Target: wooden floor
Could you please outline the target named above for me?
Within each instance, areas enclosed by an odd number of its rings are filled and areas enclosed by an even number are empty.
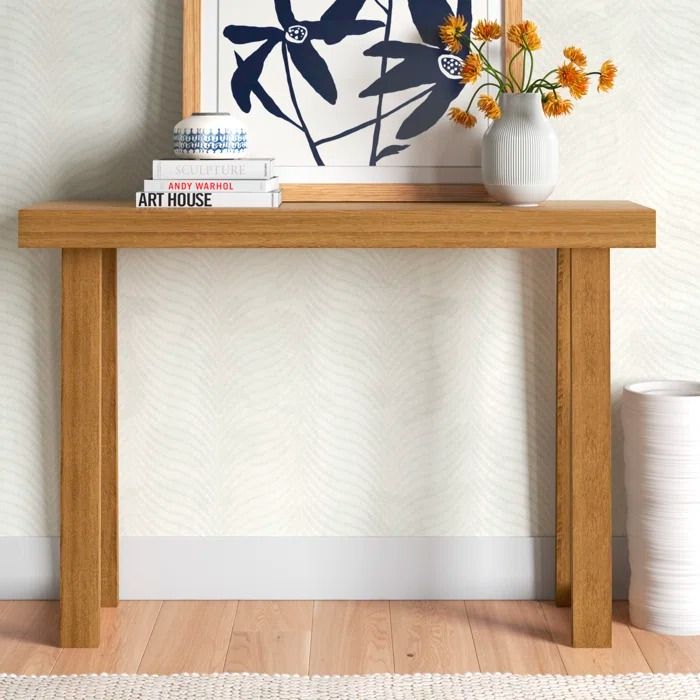
[[[700,637],[672,638],[645,632],[629,627],[626,603],[616,603],[612,650],[575,650],[568,647],[568,610],[537,602],[390,602],[372,601],[336,602],[253,602],[249,601],[165,602],[123,602],[118,610],[102,610],[102,648],[95,650],[57,650],[57,605],[53,602],[0,602],[0,673],[33,674],[111,673],[250,672],[313,674],[349,674],[488,671],[492,672],[584,674],[647,672],[700,672]]]

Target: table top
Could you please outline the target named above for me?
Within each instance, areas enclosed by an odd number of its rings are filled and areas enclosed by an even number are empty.
[[[26,248],[650,248],[656,246],[656,213],[652,209],[625,201],[552,201],[533,208],[509,207],[491,203],[287,203],[278,209],[137,209],[132,202],[51,202],[19,211],[19,246]]]

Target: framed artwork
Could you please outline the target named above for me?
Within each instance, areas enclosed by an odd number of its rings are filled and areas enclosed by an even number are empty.
[[[438,29],[450,13],[464,16],[469,24],[483,18],[512,24],[522,18],[522,0],[254,0],[185,0],[183,112],[186,116],[194,112],[230,112],[247,125],[251,157],[274,157],[284,186],[285,201],[418,201],[472,200],[485,197],[480,174],[480,146],[485,124],[466,132],[446,118],[451,106],[464,106],[475,87],[461,84],[460,69],[468,50],[455,54],[444,49]],[[499,65],[512,57],[504,41],[488,44],[489,59]]]

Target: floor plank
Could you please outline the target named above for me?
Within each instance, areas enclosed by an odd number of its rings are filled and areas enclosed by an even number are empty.
[[[575,649],[570,646],[571,634],[571,608],[557,608],[552,602],[542,603],[542,608],[554,641],[558,644],[559,652],[568,674],[574,675],[597,674],[608,674],[647,673],[651,670],[633,636],[627,623],[626,603],[613,603],[612,649]]]
[[[51,672],[60,654],[58,646],[58,603],[51,601],[15,601],[7,605],[0,619],[0,673],[31,675],[43,675]]]
[[[700,673],[700,636],[670,636],[658,634],[637,628],[630,624],[630,630],[641,650],[652,671],[656,673]]]
[[[226,672],[274,673],[307,675],[309,670],[313,615],[313,601],[239,601],[237,613],[225,664]]]
[[[481,672],[506,672],[524,674],[532,674],[565,673],[565,668],[561,659],[557,646],[552,639],[540,603],[533,601],[469,601],[466,605]]]
[[[161,606],[160,601],[135,601],[133,602],[122,602],[118,608],[106,608],[102,610],[101,623],[101,643],[98,649],[63,649],[52,672],[59,675],[97,673],[136,673],[154,628]]]
[[[415,673],[461,673],[480,670],[464,604],[460,601],[391,601],[390,607],[395,666],[396,673],[410,674]]]
[[[389,603],[385,601],[320,601],[315,603],[310,668],[310,674],[330,675],[337,674],[343,675],[383,673],[394,673],[394,667]]]
[[[124,602],[118,610],[102,610],[103,642],[98,650],[63,650],[57,648],[58,605],[54,602],[28,601],[16,602],[0,601],[0,673],[26,674],[128,672],[156,673],[237,671],[242,672],[348,674],[386,672],[413,673],[417,672],[440,673],[476,670],[475,656],[481,670],[523,673],[630,673],[635,672],[700,673],[700,637],[669,637],[629,627],[626,603],[614,605],[613,646],[611,650],[573,649],[569,647],[568,610],[556,609],[551,603],[515,602],[358,602],[163,602]]]
[[[162,606],[142,660],[139,666],[139,673],[152,674],[199,673],[215,673],[223,671],[234,622],[237,605],[236,601],[165,601]]]

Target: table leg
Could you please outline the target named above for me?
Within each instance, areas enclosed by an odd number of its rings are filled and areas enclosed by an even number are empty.
[[[560,249],[557,253],[557,418],[556,429],[556,605],[561,606],[571,606],[571,600],[571,249]]]
[[[103,607],[117,607],[119,603],[118,553],[119,549],[118,528],[118,476],[117,423],[117,251],[113,249],[105,249],[102,253],[102,420],[101,485],[101,603]]]
[[[575,647],[611,647],[612,590],[611,541],[611,434],[610,377],[610,251],[597,249],[573,249],[571,253],[571,372],[572,574],[572,640]]]
[[[101,435],[102,307],[102,251],[90,249],[64,249],[62,253],[62,288],[61,503],[60,646],[65,647],[98,647],[100,640],[100,528]]]

